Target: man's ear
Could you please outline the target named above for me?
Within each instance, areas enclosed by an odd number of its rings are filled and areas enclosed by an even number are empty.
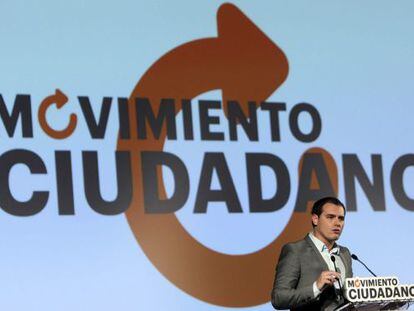
[[[314,226],[317,226],[318,224],[319,216],[315,214],[312,214],[312,222]]]

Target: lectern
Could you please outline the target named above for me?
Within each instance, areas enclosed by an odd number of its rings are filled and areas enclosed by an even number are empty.
[[[414,300],[414,284],[400,284],[397,277],[376,277],[362,278],[356,277],[354,278],[346,278],[344,286],[344,291],[345,297],[348,301],[347,303],[334,309],[337,311],[360,310],[360,311],[377,310],[407,310]]]

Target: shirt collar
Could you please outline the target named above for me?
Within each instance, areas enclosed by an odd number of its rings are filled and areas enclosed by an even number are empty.
[[[340,248],[335,242],[333,248],[329,252],[327,246],[314,235],[313,232],[310,232],[309,235],[310,238],[315,245],[319,252],[323,253],[324,252],[328,252],[331,254],[339,255]]]

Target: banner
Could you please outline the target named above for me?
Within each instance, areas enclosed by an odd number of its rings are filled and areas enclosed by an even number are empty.
[[[330,2],[220,1],[180,1],[62,2],[44,1],[40,3],[7,2],[1,5],[3,13],[0,92],[0,215],[2,255],[0,307],[7,310],[225,310],[229,308],[268,310],[275,268],[282,245],[302,238],[311,230],[310,207],[313,201],[325,195],[338,196],[347,206],[344,232],[339,240],[380,275],[396,275],[403,285],[413,283],[410,242],[414,212],[414,152],[409,133],[414,132],[411,78],[414,67],[414,44],[411,39],[413,3],[406,1],[395,3],[367,1]],[[354,261],[354,275],[363,277],[369,274]]]

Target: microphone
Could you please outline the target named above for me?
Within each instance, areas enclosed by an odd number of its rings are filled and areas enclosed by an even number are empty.
[[[367,267],[365,263],[358,259],[358,258],[355,254],[351,254],[352,259],[353,259],[361,263],[374,277],[377,277],[377,275]]]
[[[334,265],[335,270],[336,272],[340,271],[337,267],[335,262],[336,260],[335,255],[334,257],[332,254],[330,258]],[[340,292],[341,295],[344,299],[343,294],[341,283],[341,276],[338,280]]]

